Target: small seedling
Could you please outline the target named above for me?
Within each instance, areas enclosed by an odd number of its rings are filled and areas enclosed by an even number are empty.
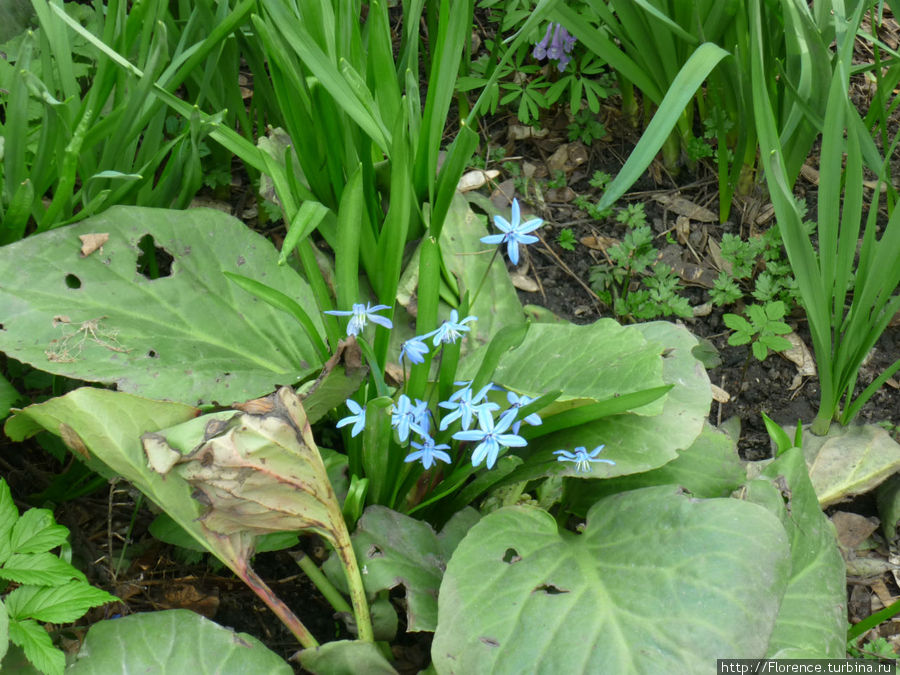
[[[591,186],[599,190],[605,190],[612,178],[607,172],[597,170],[594,172],[589,182]]]
[[[557,244],[562,248],[569,251],[574,251],[576,242],[575,236],[570,228],[564,228],[558,233],[557,240]]]
[[[643,202],[631,203],[624,209],[620,210],[616,217],[617,222],[623,224],[627,227],[632,229],[646,225],[646,215]]]
[[[735,332],[728,339],[729,344],[735,346],[751,343],[751,352],[759,361],[763,361],[768,355],[770,349],[777,352],[789,349],[792,345],[790,341],[781,336],[791,332],[791,327],[782,321],[785,314],[785,304],[779,300],[761,305],[749,305],[746,310],[746,318],[736,314],[724,314],[723,319],[726,325]]]

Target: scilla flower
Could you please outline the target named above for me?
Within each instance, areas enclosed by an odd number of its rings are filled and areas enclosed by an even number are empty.
[[[412,364],[419,364],[424,363],[424,356],[429,350],[428,346],[424,343],[423,338],[418,336],[409,339],[403,343],[399,357],[399,360],[402,364],[404,357]]]
[[[446,463],[450,463],[452,458],[443,450],[451,447],[446,444],[441,444],[435,445],[434,439],[429,436],[425,436],[421,444],[414,441],[410,441],[410,445],[418,449],[411,453],[403,460],[408,463],[420,460],[427,471],[434,463],[436,459]]]
[[[518,244],[528,245],[537,242],[538,238],[527,233],[534,231],[543,224],[543,219],[533,219],[524,223],[520,222],[521,217],[519,203],[515,198],[512,203],[511,214],[512,222],[507,221],[499,215],[494,216],[494,225],[504,233],[496,234],[480,238],[482,243],[494,245],[506,243],[508,256],[513,265],[518,265],[519,257]]]
[[[491,469],[495,463],[501,446],[506,447],[523,447],[527,445],[526,440],[517,435],[504,433],[508,428],[511,422],[510,416],[502,416],[499,421],[495,424],[491,411],[482,407],[478,411],[479,429],[460,431],[452,435],[454,439],[458,440],[479,442],[472,455],[472,465],[477,466],[486,458],[486,468]]]
[[[491,412],[500,409],[498,404],[486,401],[487,392],[491,389],[492,384],[488,384],[474,396],[469,382],[456,384],[465,384],[463,388],[451,395],[447,401],[438,403],[439,407],[445,408],[452,411],[442,418],[440,425],[440,430],[445,430],[454,420],[459,419],[463,430],[467,430],[471,427],[473,418],[483,408]]]
[[[470,331],[470,327],[464,324],[477,320],[477,317],[471,315],[459,320],[458,311],[453,308],[449,320],[443,322],[439,328],[426,334],[423,338],[433,337],[433,345],[436,346],[442,343],[446,344],[451,343],[455,343],[462,335],[462,333]]]
[[[417,399],[414,405],[407,395],[403,394],[394,405],[391,416],[391,425],[397,429],[400,442],[404,442],[409,438],[410,429],[423,436],[427,436],[429,429],[429,423],[426,403]]]
[[[592,470],[591,463],[600,462],[615,465],[615,461],[596,457],[605,447],[605,445],[601,445],[592,450],[589,454],[584,446],[575,447],[574,453],[566,450],[556,451],[552,454],[559,455],[558,462],[575,462],[577,472],[589,472]]]
[[[393,327],[391,320],[374,313],[391,307],[381,304],[372,307],[370,302],[365,305],[361,304],[353,304],[351,311],[337,310],[330,310],[323,313],[338,316],[350,316],[352,317],[348,323],[347,330],[347,336],[357,336],[364,328],[368,320],[389,329]]]
[[[520,396],[511,391],[507,391],[507,397],[510,407],[504,414],[511,411],[515,411],[513,417],[516,417],[520,408],[532,403],[535,399],[525,395]],[[524,417],[524,421],[533,426],[542,425],[542,420],[536,412]],[[518,434],[521,424],[523,420],[517,420],[512,425],[511,429],[514,434]]]
[[[366,421],[366,408],[361,406],[355,401],[351,399],[347,399],[346,404],[352,414],[350,416],[343,418],[337,422],[336,427],[339,428],[350,424],[354,424],[351,430],[351,437],[355,437],[364,429]]]

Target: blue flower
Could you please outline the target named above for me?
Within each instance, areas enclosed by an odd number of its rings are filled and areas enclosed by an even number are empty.
[[[451,448],[446,444],[441,444],[435,445],[434,439],[429,436],[425,436],[422,445],[412,440],[409,444],[418,450],[409,454],[404,461],[408,463],[421,460],[423,467],[427,470],[433,465],[435,460],[438,459],[445,463],[450,463],[451,459],[449,455],[442,450]]]
[[[605,448],[605,445],[601,445],[592,450],[589,454],[584,446],[575,447],[574,453],[566,450],[556,451],[552,454],[559,455],[558,461],[563,462],[567,461],[576,463],[576,472],[589,472],[592,470],[591,463],[596,462],[603,462],[611,465],[615,465],[614,461],[595,457]]]
[[[458,310],[452,309],[449,320],[443,322],[441,326],[435,330],[423,336],[423,339],[434,336],[433,345],[436,346],[442,343],[454,343],[460,338],[462,333],[470,331],[470,327],[463,325],[469,322],[477,320],[477,317],[471,315],[464,318],[460,321],[458,315]]]
[[[452,435],[454,439],[465,441],[475,441],[479,443],[474,450],[472,458],[472,466],[478,466],[486,457],[486,466],[490,470],[496,461],[501,446],[506,447],[524,447],[528,443],[518,435],[504,433],[508,428],[512,419],[504,414],[496,425],[490,410],[483,408],[478,410],[479,429],[460,431]]]
[[[525,395],[519,396],[511,391],[507,391],[507,397],[510,407],[504,414],[515,410],[514,418],[518,413],[519,409],[533,402],[535,399]],[[524,418],[524,420],[518,420],[513,423],[511,429],[514,434],[518,434],[522,421],[524,421],[533,426],[541,425],[542,421],[537,413],[532,413]]]
[[[527,233],[532,232],[543,224],[543,219],[533,219],[524,223],[520,223],[520,208],[518,202],[515,198],[512,203],[511,218],[511,223],[498,215],[494,217],[494,225],[505,234],[489,235],[481,238],[480,242],[492,245],[506,243],[508,256],[513,265],[518,265],[519,257],[518,244],[528,245],[537,242],[538,238]]]
[[[400,442],[405,442],[409,436],[410,429],[424,437],[428,435],[429,427],[429,422],[426,402],[417,399],[414,406],[407,395],[403,394],[393,406],[391,421],[392,426],[397,429]]]
[[[391,320],[385,317],[380,316],[374,313],[391,307],[381,304],[373,306],[369,302],[365,305],[361,304],[353,304],[351,311],[335,310],[330,310],[323,313],[338,316],[350,316],[352,317],[348,323],[347,330],[347,336],[355,336],[362,332],[368,320],[389,329],[393,327]]]
[[[366,408],[360,406],[355,400],[349,399],[345,402],[352,414],[338,421],[335,427],[340,428],[352,423],[354,425],[351,430],[351,437],[355,437],[364,429],[366,421]]]
[[[471,427],[473,416],[478,414],[478,410],[485,409],[490,412],[500,409],[498,404],[486,401],[487,393],[493,385],[489,384],[482,388],[474,397],[469,383],[456,382],[457,385],[464,384],[463,388],[451,395],[447,401],[438,403],[439,407],[445,408],[452,411],[441,419],[440,430],[445,430],[455,419],[460,419],[462,428],[466,431]]]
[[[429,350],[422,337],[417,336],[409,339],[403,343],[399,357],[400,363],[405,357],[412,364],[419,364],[424,363],[424,356]]]

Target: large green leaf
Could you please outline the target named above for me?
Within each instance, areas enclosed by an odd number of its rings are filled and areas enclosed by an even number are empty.
[[[578,399],[577,404],[587,404],[663,385],[662,345],[649,344],[641,332],[633,327],[625,327],[610,319],[601,319],[588,325],[538,323],[531,326],[523,342],[515,349],[503,354],[492,378],[495,383],[535,397],[549,391],[560,390],[564,393],[552,407],[553,411],[573,406],[571,399]],[[641,407],[640,415],[656,415],[663,410],[663,398]],[[481,361],[473,355],[462,371],[461,376],[470,380]]]
[[[746,481],[746,471],[740,459],[734,442],[727,435],[707,426],[690,447],[679,452],[677,458],[655,470],[602,480],[568,480],[566,486],[566,500],[572,512],[583,516],[596,501],[605,496],[639,488],[657,485],[678,485],[697,497],[711,498],[728,496]],[[586,478],[591,474],[580,474]]]
[[[155,398],[201,404],[215,401],[224,405],[269,393],[279,384],[293,384],[321,366],[314,348],[296,321],[246,292],[225,277],[223,271],[248,276],[295,299],[311,317],[321,335],[323,328],[309,287],[289,266],[277,266],[278,253],[271,243],[230,216],[211,209],[176,211],[118,206],[77,224],[28,238],[0,249],[0,305],[3,317],[0,348],[12,356],[47,371],[79,379],[116,384],[120,390]],[[172,257],[171,274],[151,280],[138,272],[139,241],[147,234]],[[82,257],[80,235],[108,234],[109,238],[98,250]]]
[[[450,561],[440,589],[438,626],[431,653],[438,673],[524,673],[539,672],[680,673],[709,672],[718,657],[751,658],[765,655],[790,570],[790,554],[786,534],[778,519],[762,507],[732,499],[700,500],[681,493],[675,485],[642,489],[606,498],[593,507],[580,534],[559,530],[554,518],[541,509],[520,506],[503,508],[481,519],[461,542]]]
[[[549,462],[556,459],[549,452],[583,446],[590,450],[602,444],[607,445],[602,457],[616,461],[616,466],[603,466],[603,477],[649,471],[665,464],[677,457],[677,451],[689,447],[703,430],[711,401],[711,390],[707,373],[691,351],[698,341],[686,329],[667,322],[651,322],[627,327],[632,331],[637,331],[647,339],[646,349],[662,361],[662,383],[675,385],[665,396],[661,413],[651,416],[628,413],[607,417],[532,440],[528,447],[536,453],[543,452]],[[570,464],[565,475],[577,475],[574,465]],[[532,326],[531,332],[544,324]]]
[[[779,517],[791,542],[791,572],[766,657],[771,658],[843,658],[846,646],[846,566],[838,548],[832,524],[821,510],[800,449],[792,448],[766,467],[761,479],[753,480],[747,485],[746,498],[768,508]]]
[[[473,508],[467,508],[455,514],[438,535],[428,523],[380,506],[370,506],[363,514],[352,537],[353,546],[360,564],[366,568],[363,580],[368,595],[373,596],[380,591],[403,585],[406,591],[407,631],[434,631],[437,624],[437,595],[445,567],[454,550],[468,529],[478,521],[479,515]],[[335,584],[345,586],[342,572],[333,555],[326,563],[325,570]]]
[[[188,610],[168,610],[159,612],[136,614],[118,619],[102,621],[91,627],[74,662],[66,670],[73,675],[95,675],[181,672],[196,675],[243,675],[247,673],[263,673],[274,675],[290,675],[293,671],[289,665],[255,638],[245,633],[236,633]]]
[[[396,675],[397,671],[393,668],[379,649],[374,643],[357,640],[340,640],[326,643],[320,646],[303,650],[300,655],[300,661],[304,669],[316,675],[357,675],[362,672],[368,675]]]

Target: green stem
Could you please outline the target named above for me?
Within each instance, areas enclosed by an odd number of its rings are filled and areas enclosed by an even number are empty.
[[[340,528],[344,530],[339,535],[335,542],[335,548],[343,564],[357,625],[358,638],[363,641],[374,642],[374,636],[368,604],[356,557],[346,528]]]
[[[291,555],[304,573],[317,588],[321,593],[325,599],[329,602],[336,612],[350,614],[352,609],[343,596],[326,577],[316,563],[305,553],[301,552],[292,552]]]
[[[470,308],[475,306],[475,302],[487,279],[494,261],[497,257],[500,249],[498,245],[494,250],[492,257],[489,263],[473,297],[469,305]]]

